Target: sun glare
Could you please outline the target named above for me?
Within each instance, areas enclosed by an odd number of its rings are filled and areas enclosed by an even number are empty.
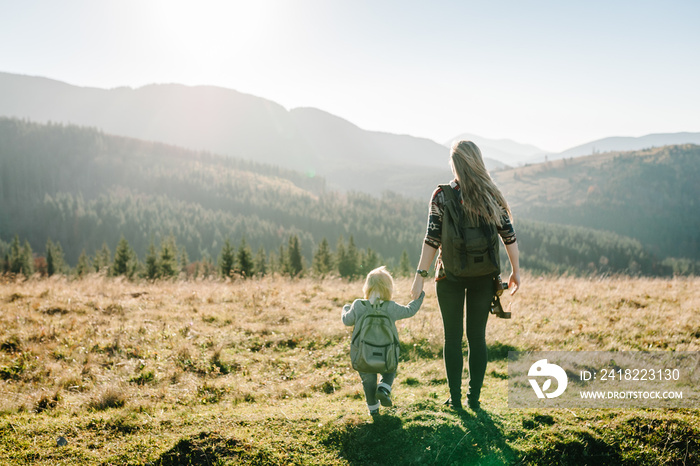
[[[201,57],[209,59],[216,57],[222,58],[253,55],[262,51],[269,42],[275,39],[275,29],[272,23],[277,15],[271,14],[276,6],[272,1],[204,1],[196,2],[159,0],[145,4],[151,19],[151,31],[153,42],[157,44],[161,50],[168,50],[170,54]]]

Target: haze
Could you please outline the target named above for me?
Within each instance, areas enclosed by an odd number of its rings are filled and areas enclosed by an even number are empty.
[[[658,2],[552,2],[462,2],[274,0],[238,1],[31,1],[0,1],[0,71],[47,77],[82,86],[107,88],[173,82],[191,85],[216,85],[270,99],[288,108],[315,107],[345,118],[365,129],[426,137],[441,143],[460,133],[515,140],[557,152],[598,138],[700,130],[700,90],[700,63],[697,59],[700,32],[695,23],[700,14],[700,3],[690,1]]]

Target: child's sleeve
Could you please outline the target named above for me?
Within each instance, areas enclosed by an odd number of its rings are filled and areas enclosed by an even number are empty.
[[[410,302],[406,306],[400,305],[394,302],[390,309],[395,320],[399,320],[407,318],[413,317],[421,307],[423,300],[425,296],[424,290],[417,299]]]
[[[356,320],[357,306],[356,307],[357,300],[351,304],[353,305],[347,304],[343,306],[342,313],[342,320],[345,326],[353,326]]]

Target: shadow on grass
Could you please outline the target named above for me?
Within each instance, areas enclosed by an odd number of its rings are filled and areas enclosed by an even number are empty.
[[[549,432],[536,441],[536,446],[524,453],[522,464],[531,465],[611,465],[634,464],[646,464],[642,462],[631,462],[623,461],[618,445],[610,444],[598,434],[590,430],[565,428],[558,432]]]
[[[430,464],[504,464],[516,462],[519,455],[506,443],[500,424],[487,413],[482,411],[478,415],[470,411],[456,412],[433,401],[427,401],[411,405],[404,410],[390,410],[388,414],[378,416],[371,422],[358,425],[348,425],[330,432],[323,442],[326,446],[337,449],[339,455],[353,465]]]
[[[250,453],[236,439],[226,438],[218,434],[210,432],[201,432],[194,436],[181,439],[169,450],[161,454],[159,458],[154,462],[148,464],[155,466],[170,466],[194,464],[218,464],[222,461],[227,460],[231,461],[237,458],[246,458]]]

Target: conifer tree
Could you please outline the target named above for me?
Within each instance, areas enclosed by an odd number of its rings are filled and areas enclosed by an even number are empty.
[[[303,265],[301,249],[298,236],[292,235],[289,239],[288,256],[288,260],[289,274],[293,277],[301,276],[303,271]]]
[[[226,239],[219,259],[219,263],[220,273],[222,277],[230,277],[234,266],[235,257],[234,256],[234,251],[230,243],[229,239]]]
[[[19,236],[15,235],[12,242],[10,249],[8,264],[10,273],[17,274],[22,273],[22,256],[23,252],[20,243]]]
[[[89,273],[90,268],[89,259],[84,249],[80,254],[76,268],[76,273],[79,277],[83,277]]]
[[[114,262],[112,268],[113,276],[128,276],[132,268],[132,264],[135,255],[127,240],[123,235],[120,239],[115,252]]]
[[[353,236],[350,236],[347,248],[344,251],[343,259],[339,259],[338,267],[341,277],[352,279],[356,278],[359,272],[359,258],[358,251],[355,245]]]
[[[264,248],[261,246],[257,251],[255,256],[254,263],[254,271],[257,276],[265,276],[268,272],[267,260],[266,255]]]
[[[111,252],[108,246],[105,241],[102,246],[101,251],[97,252],[93,263],[96,272],[107,271],[111,268],[112,263],[112,259]]]
[[[217,273],[217,269],[214,264],[212,259],[208,252],[205,252],[199,265],[198,269],[198,273],[205,277],[205,278],[216,274]]]
[[[54,242],[56,243],[52,243],[52,251],[53,271],[50,275],[54,273],[61,274],[65,272],[66,266],[63,249],[59,242]],[[48,257],[47,260],[48,263]]]
[[[30,244],[26,239],[20,258],[20,272],[26,277],[30,277],[34,272],[34,263],[33,252]]]
[[[159,262],[158,264],[161,278],[170,278],[175,276],[178,274],[177,251],[174,236],[170,236],[161,242],[161,250],[159,256]]]
[[[335,266],[338,273],[341,277],[346,278],[344,274],[346,261],[347,262],[345,245],[343,236],[341,235],[338,240],[336,247],[335,258]]]
[[[363,267],[366,273],[378,267],[379,265],[379,258],[376,252],[370,248],[367,248],[363,258]]]
[[[312,268],[314,273],[319,276],[324,277],[330,273],[332,269],[332,256],[327,239],[324,237],[320,243],[316,252],[313,257],[312,264]]]
[[[53,250],[54,246],[50,238],[47,240],[46,251],[46,272],[49,277],[56,273],[54,257]]]
[[[179,264],[180,270],[183,273],[187,275],[189,263],[189,259],[186,248],[184,245],[180,250]]]
[[[249,247],[246,242],[245,237],[243,237],[239,246],[237,254],[237,261],[238,267],[240,271],[244,277],[249,277],[253,275],[253,262],[252,253]]]
[[[277,255],[274,250],[269,253],[268,260],[268,266],[269,264],[267,271],[268,274],[272,275],[276,272],[277,273],[282,273],[279,267],[280,262]]]
[[[157,279],[159,275],[158,258],[154,244],[152,240],[151,240],[146,258],[146,269],[145,273],[147,278],[152,280]]]
[[[291,275],[291,271],[289,266],[288,255],[283,244],[281,244],[279,250],[279,254],[277,266],[277,271],[281,274]]]

